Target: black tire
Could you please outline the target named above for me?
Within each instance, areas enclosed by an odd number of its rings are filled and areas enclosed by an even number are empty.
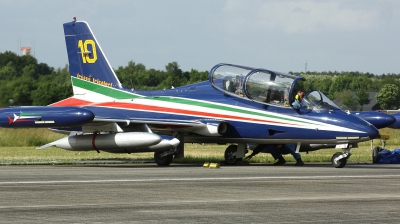
[[[339,161],[335,162],[335,158],[336,158],[342,155],[343,153],[338,152],[336,153],[332,156],[332,157],[331,161],[333,166],[336,168],[342,168],[346,165],[347,161],[347,158],[340,159]]]
[[[171,163],[173,159],[173,155],[170,155],[162,157],[159,155],[164,152],[155,152],[154,155],[154,159],[158,166],[169,166]]]
[[[235,154],[237,151],[237,145],[230,145],[226,148],[224,156],[226,165],[235,165],[237,161],[241,161],[242,159],[243,158],[237,159],[235,155],[232,154]]]

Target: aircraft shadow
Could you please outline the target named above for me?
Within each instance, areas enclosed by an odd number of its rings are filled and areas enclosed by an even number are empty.
[[[182,168],[195,167],[195,168],[202,167],[204,163],[172,163],[168,166],[158,166],[153,160],[145,159],[96,159],[92,160],[78,161],[80,162],[72,165],[77,166],[105,167],[114,168],[138,168],[142,167],[149,168],[161,168],[165,169],[169,167],[177,168],[182,167]],[[300,169],[309,167],[318,168],[318,167],[323,168],[333,168],[332,164],[328,162],[319,162],[317,163],[307,163],[303,166],[294,166],[294,163],[287,163],[283,165],[276,166],[272,163],[252,163],[240,165],[226,165],[222,163],[218,163],[221,168],[228,167],[238,167],[236,168],[245,167],[272,167],[287,168],[291,168],[295,167]],[[371,162],[359,162],[357,163],[349,163],[342,169],[400,169],[400,164],[375,164]]]

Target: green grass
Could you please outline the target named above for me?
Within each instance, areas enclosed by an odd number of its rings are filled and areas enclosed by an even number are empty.
[[[64,137],[66,135],[57,134],[45,129],[0,129],[0,165],[17,164],[65,164],[76,163],[76,161],[99,160],[105,163],[111,160],[132,161],[137,159],[144,160],[153,160],[153,153],[114,154],[105,152],[97,153],[96,151],[80,152],[69,151],[52,147],[40,150],[36,149],[37,147]],[[174,163],[192,163],[219,162],[223,160],[224,151],[227,145],[207,144],[203,145],[199,144],[185,144],[185,158],[181,159],[175,159]],[[351,150],[352,155],[348,161],[351,162],[372,162],[371,149],[371,141],[367,142],[359,143],[359,147]],[[333,153],[342,151],[339,149],[324,149],[307,153],[301,153],[304,162],[330,162]],[[389,135],[390,139],[387,141],[386,148],[392,150],[395,148],[400,148],[400,130],[386,129],[382,129],[381,134]],[[270,163],[275,162],[270,154],[261,153],[250,160],[251,163]],[[383,145],[379,139],[373,141],[373,147]],[[285,159],[289,162],[294,162],[292,155],[284,155]]]
[[[65,135],[59,134],[52,132],[47,129],[10,129],[0,128],[0,148],[7,147],[19,147],[34,146],[38,146],[43,145],[61,138],[66,136]]]

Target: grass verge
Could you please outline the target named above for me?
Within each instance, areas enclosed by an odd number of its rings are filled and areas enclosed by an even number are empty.
[[[56,140],[66,136],[54,133],[45,129],[0,129],[0,165],[46,164],[72,164],[89,162],[96,163],[139,163],[153,160],[153,153],[115,154],[104,152],[98,153],[94,151],[82,152],[77,152],[69,151],[52,147],[41,150],[36,149],[36,147]],[[185,158],[181,159],[175,159],[173,163],[192,163],[219,162],[223,160],[224,151],[227,145],[205,144],[206,145],[196,144],[185,144]],[[347,162],[354,162],[367,163],[372,162],[371,141],[359,143],[359,147],[351,150],[352,155]],[[301,153],[304,162],[330,162],[333,153],[342,151],[339,149],[324,149],[307,153]],[[387,143],[387,148],[391,150],[395,148],[400,148],[399,138],[400,130],[384,129],[380,133],[391,136]],[[274,161],[270,154],[261,153],[250,160],[251,163],[273,163]],[[372,143],[372,148],[376,146],[382,146],[381,140],[374,140]],[[284,155],[285,159],[289,162],[295,161],[291,155]]]

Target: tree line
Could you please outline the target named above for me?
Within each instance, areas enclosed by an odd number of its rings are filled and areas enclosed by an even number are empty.
[[[67,64],[62,68],[55,69],[44,63],[38,63],[37,59],[30,55],[19,56],[12,52],[7,51],[0,54],[0,106],[27,105],[47,105],[72,96],[71,82]],[[376,97],[382,109],[398,109],[400,105],[400,74],[386,74],[376,75],[371,73],[349,72],[335,72],[309,72],[305,73],[297,72],[290,72],[291,74],[305,77],[307,81],[301,86],[305,90],[319,90],[337,103],[344,109],[360,110],[361,106],[370,103],[369,92],[379,92]],[[200,71],[193,69],[189,71],[182,71],[177,62],[173,62],[169,63],[165,66],[165,70],[147,69],[143,64],[130,61],[128,65],[118,67],[115,72],[123,85],[128,88],[134,88],[138,90],[150,90],[171,88],[172,86],[177,87],[198,82],[208,80],[208,70]]]

